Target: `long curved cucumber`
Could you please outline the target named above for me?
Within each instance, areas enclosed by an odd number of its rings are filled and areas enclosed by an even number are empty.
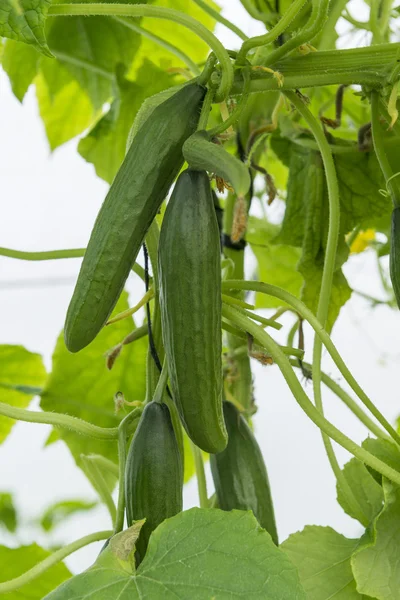
[[[274,511],[267,472],[260,448],[249,426],[234,405],[229,402],[224,402],[223,407],[225,420],[229,438],[227,447],[223,452],[210,456],[210,463],[219,507],[223,510],[229,511],[234,509],[241,510],[252,510],[260,524],[271,536],[274,543],[278,545],[278,536],[276,527]]]
[[[391,230],[390,266],[390,273],[393,289],[398,306],[400,307],[400,207],[395,207],[392,213]]]
[[[97,217],[82,264],[77,283],[68,309],[65,326],[65,341],[69,351],[76,352],[88,345],[103,327],[116,303],[143,241],[145,235],[170,187],[183,165],[182,144],[194,132],[199,118],[201,106],[206,89],[195,82],[186,86],[154,109],[145,124],[138,131],[113,182]]]
[[[227,440],[222,411],[221,269],[220,262],[220,238],[209,179],[206,172],[188,169],[179,176],[166,210],[161,229],[159,247],[160,301],[162,320],[163,338],[173,396],[183,424],[189,436],[196,445],[205,451],[212,453],[221,451],[226,446]]]

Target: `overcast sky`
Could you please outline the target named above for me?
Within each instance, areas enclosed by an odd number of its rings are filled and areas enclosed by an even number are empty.
[[[7,78],[0,72],[1,124],[0,150],[1,200],[0,245],[27,250],[81,247],[86,245],[93,222],[107,189],[107,185],[96,177],[93,170],[76,152],[76,141],[69,143],[50,155],[33,90],[29,91],[22,107],[12,95]],[[255,418],[255,429],[267,463],[276,509],[279,533],[282,540],[306,524],[330,525],[350,537],[361,534],[361,527],[345,515],[335,500],[335,484],[324,451],[319,432],[297,406],[276,367],[266,368],[254,364],[256,394],[259,410]],[[32,263],[0,258],[0,343],[22,344],[30,350],[42,353],[48,367],[56,338],[63,325],[65,313],[79,266],[79,260]],[[75,466],[65,446],[60,441],[45,450],[41,449],[51,429],[47,426],[18,424],[0,450],[1,477],[0,491],[12,491],[27,524],[53,501],[71,498],[95,498],[94,493],[85,478]],[[355,296],[345,308],[334,331],[334,340],[355,376],[388,418],[394,420],[400,412],[398,381],[400,315],[385,307],[372,310],[365,301]],[[89,515],[73,519],[54,533],[53,543],[64,543],[96,530],[110,528],[107,511],[101,508]],[[353,287],[378,296],[381,292],[372,253],[351,259],[345,270]],[[326,415],[358,443],[367,436],[365,430],[340,403],[336,397],[325,393]],[[224,0],[225,14],[251,35],[260,33],[260,25],[248,18],[238,0]],[[97,554],[99,545],[94,545],[69,558],[67,563],[77,571],[86,568]],[[21,542],[41,541],[40,531],[28,525],[21,533]],[[219,26],[218,35],[227,46],[233,47],[238,44],[231,33]],[[196,487],[191,483],[184,493],[187,508],[197,502]],[[352,1],[353,15],[364,19],[361,2]],[[324,357],[325,369],[341,381],[328,359]],[[350,457],[339,448],[338,455],[342,463]],[[140,294],[129,282],[129,288],[135,298]],[[308,336],[308,349],[312,339]]]

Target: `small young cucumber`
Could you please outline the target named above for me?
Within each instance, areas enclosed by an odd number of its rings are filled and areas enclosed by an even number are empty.
[[[196,445],[206,452],[219,452],[225,448],[227,440],[222,410],[221,268],[220,261],[220,238],[209,179],[206,172],[188,169],[179,176],[166,210],[161,229],[159,247],[160,301],[162,320],[163,337],[173,397],[178,409],[182,422],[189,436]]]
[[[155,108],[145,123],[140,127],[112,184],[96,220],[82,264],[73,296],[68,309],[65,326],[65,342],[70,351],[77,352],[93,340],[104,325],[116,303],[141,246],[146,233],[169,189],[183,164],[182,146],[185,140],[195,131],[206,89],[195,82],[187,85]]]
[[[181,455],[176,438],[169,410],[166,404],[151,402],[145,408],[129,449],[126,465],[125,478],[126,508],[127,523],[130,527],[134,521],[146,518],[146,522],[143,526],[136,546],[139,563],[143,560],[151,533],[166,519],[171,517],[182,511],[183,468]]]
[[[239,197],[245,197],[250,188],[251,182],[249,170],[244,163],[234,156],[230,154],[221,146],[210,141],[208,134],[204,131],[198,131],[189,137],[183,145],[183,154],[190,167],[197,170],[205,170],[213,173],[230,183]]]
[[[392,280],[392,284],[398,307],[400,308],[400,206],[396,206],[393,210],[392,215],[392,224],[390,240],[390,261],[389,265],[390,269],[390,279]]]
[[[259,523],[271,536],[274,543],[278,545],[278,537],[268,477],[265,465],[260,448],[249,426],[232,403],[224,402],[223,406],[225,421],[228,433],[228,445],[223,452],[211,456],[210,461],[219,507],[223,510],[229,511],[234,509],[243,510],[252,510]]]

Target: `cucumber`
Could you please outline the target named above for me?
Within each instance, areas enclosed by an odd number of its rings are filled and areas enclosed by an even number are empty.
[[[206,89],[195,82],[184,87],[154,109],[144,126],[140,127],[112,184],[96,220],[82,264],[77,283],[67,313],[64,336],[67,347],[71,352],[76,352],[88,345],[96,336],[107,320],[118,299],[144,239],[146,233],[169,189],[183,164],[182,145],[195,129],[199,118],[200,110]]]
[[[400,309],[400,207],[395,207],[392,213],[391,228],[391,237],[390,260],[390,275],[395,296],[397,303]]]
[[[182,511],[183,468],[181,455],[176,438],[169,410],[166,404],[151,402],[145,408],[129,449],[126,465],[125,478],[126,508],[127,523],[129,528],[134,521],[146,518],[136,545],[138,562],[143,560],[151,533],[166,519],[171,517]]]
[[[234,405],[229,402],[223,402],[224,415],[229,438],[227,447],[223,452],[211,456],[210,461],[212,474],[219,506],[223,510],[252,510],[259,523],[271,536],[274,543],[278,546],[278,537],[275,520],[274,511],[267,472],[260,448],[249,426]]]
[[[179,176],[166,210],[160,233],[159,252],[160,300],[162,322],[162,331],[173,397],[178,409],[185,430],[194,443],[207,453],[220,452],[226,446],[227,440],[222,410],[221,268],[220,263],[220,238],[209,179],[206,172],[188,169]]]
[[[249,170],[243,162],[236,157],[229,153],[221,146],[210,141],[209,136],[206,131],[198,131],[187,139],[183,146],[183,154],[190,167],[199,170],[205,170],[214,173],[226,181],[230,183],[239,197],[244,197],[250,189],[251,181]]]

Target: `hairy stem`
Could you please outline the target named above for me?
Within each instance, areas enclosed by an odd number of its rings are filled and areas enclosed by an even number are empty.
[[[195,467],[198,487],[199,498],[200,504],[200,508],[207,508],[209,507],[207,491],[207,487],[204,466],[203,458],[200,449],[190,440],[193,455],[195,463]]]

